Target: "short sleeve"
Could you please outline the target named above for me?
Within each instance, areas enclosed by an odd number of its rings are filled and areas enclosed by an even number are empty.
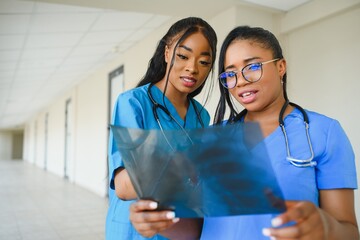
[[[326,140],[326,145],[325,150],[322,157],[318,162],[316,169],[317,173],[317,183],[319,189],[329,189],[346,188],[357,189],[357,181],[355,161],[355,157],[353,149],[349,140],[344,130],[340,125],[338,121],[333,120],[329,126],[328,132]]]
[[[119,96],[115,104],[113,112],[111,124],[116,126],[120,126],[132,128],[143,128],[143,117],[140,103],[137,98],[133,96],[132,92],[125,92]],[[109,152],[108,154],[110,186],[111,189],[115,189],[114,182],[114,174],[117,169],[124,166],[119,152],[117,149],[116,144],[114,140],[112,132],[110,130],[109,143]]]

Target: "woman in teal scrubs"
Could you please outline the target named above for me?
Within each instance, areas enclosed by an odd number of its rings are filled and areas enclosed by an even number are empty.
[[[165,35],[160,41],[153,56],[150,61],[147,72],[136,88],[120,94],[115,105],[112,124],[131,128],[154,129],[173,129],[206,127],[210,120],[209,114],[203,106],[193,98],[200,93],[212,69],[215,60],[217,39],[215,32],[209,24],[200,18],[191,17],[180,20],[173,24]],[[129,217],[129,207],[137,197],[126,170],[124,166],[111,133],[109,148],[109,175],[110,180],[109,199],[110,203],[106,223],[106,240],[132,239],[165,239],[172,236],[173,232],[180,232],[199,233],[203,221],[193,219],[180,219],[174,218],[174,213],[167,211],[160,212],[168,218],[152,225],[151,229],[135,218],[131,224]],[[161,104],[165,111],[159,107],[155,109],[155,115],[153,109],[154,104]],[[161,231],[171,225],[171,231]],[[138,201],[140,205],[149,203],[146,201]],[[137,212],[143,212],[139,208]],[[183,231],[184,227],[188,231]]]
[[[282,54],[282,50],[278,41],[272,33],[261,28],[253,28],[246,26],[240,26],[231,31],[225,39],[219,57],[219,74],[221,97],[218,105],[215,121],[218,125],[223,123],[226,108],[230,107],[230,117],[227,123],[240,121],[245,122],[258,122],[265,138],[264,141],[279,184],[286,200],[287,209],[285,213],[275,216],[269,214],[211,218],[205,218],[202,233],[201,240],[221,239],[233,240],[242,239],[247,240],[280,239],[359,239],[359,233],[354,208],[354,191],[357,187],[356,172],[353,149],[344,131],[338,121],[318,113],[306,110],[302,112],[302,108],[288,103],[286,88],[286,62]],[[231,94],[246,110],[237,114],[230,98]],[[306,135],[304,121],[308,116],[310,141]],[[283,118],[286,135],[279,124]],[[286,141],[287,135],[288,147]]]

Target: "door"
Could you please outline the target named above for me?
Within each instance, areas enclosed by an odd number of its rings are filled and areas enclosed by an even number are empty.
[[[67,179],[72,179],[73,176],[71,176],[73,163],[73,152],[72,154],[73,137],[72,130],[73,120],[72,115],[73,117],[73,109],[71,99],[66,100],[65,115],[65,144],[64,165],[64,178]]]
[[[48,153],[47,155],[48,151],[48,119],[49,115],[47,112],[45,116],[44,129],[45,130],[44,137],[45,137],[44,142],[44,170],[47,170],[47,161]]]
[[[118,95],[124,91],[124,66],[120,66],[120,67],[113,71],[109,74],[109,91],[108,96],[109,94],[108,109],[108,137],[109,139],[110,129],[109,125],[111,124],[112,114]],[[107,179],[107,183],[110,183],[109,182],[108,165],[107,167],[107,173],[106,177]]]

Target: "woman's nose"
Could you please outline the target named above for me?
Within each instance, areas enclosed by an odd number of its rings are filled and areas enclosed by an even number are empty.
[[[236,87],[245,85],[249,83],[244,77],[241,71],[239,71],[235,74],[237,74],[237,80]]]
[[[192,73],[196,73],[198,71],[198,67],[195,61],[188,61],[188,63],[186,69],[188,71]]]

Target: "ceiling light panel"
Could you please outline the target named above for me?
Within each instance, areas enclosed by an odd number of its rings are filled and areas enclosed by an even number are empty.
[[[0,35],[0,50],[13,50],[22,49],[23,46],[25,41],[26,36],[25,35]],[[1,31],[0,33],[1,34]]]
[[[49,48],[29,49],[25,49],[22,54],[21,59],[26,60],[35,60],[46,59],[61,58],[65,58],[70,52],[72,48],[66,47],[68,48],[62,47],[60,48]],[[1,56],[0,54],[0,58],[1,60]]]
[[[15,14],[17,15],[12,15],[2,14],[4,15],[0,15],[0,34],[23,34],[27,33],[27,30],[31,19],[31,15],[30,14],[24,15]]]
[[[93,8],[83,7],[79,7],[72,5],[65,5],[49,3],[41,2],[42,3],[38,2],[36,4],[36,12],[39,13],[94,13],[103,12],[104,10]]]
[[[151,19],[153,15],[149,14],[136,13],[128,12],[117,12],[113,11],[111,12],[106,12],[101,15],[94,25],[91,30],[94,31],[121,30],[119,29],[134,29],[142,27],[145,23]]]
[[[29,36],[26,43],[25,48],[41,48],[62,47],[70,47],[75,45],[78,44],[84,33],[78,32],[74,33],[57,33],[37,34],[33,34],[29,35]]]
[[[287,1],[281,0],[265,0],[267,1],[261,0],[244,0],[244,2],[250,2],[255,4],[264,6],[280,10],[284,11],[288,11],[305,3],[311,1],[309,0],[285,0]]]
[[[110,31],[92,32],[88,33],[82,40],[80,44],[81,45],[93,45],[100,44],[117,43],[125,39],[134,31],[132,30],[119,30],[117,31]]]
[[[20,55],[21,52],[18,50],[0,50],[0,66],[2,61],[14,61],[19,59]]]
[[[89,30],[93,23],[97,18],[98,15],[95,13],[82,13],[78,14],[72,13],[66,14],[40,14],[34,15],[30,29],[30,33],[47,33],[56,32],[67,33],[74,32],[76,33]]]

